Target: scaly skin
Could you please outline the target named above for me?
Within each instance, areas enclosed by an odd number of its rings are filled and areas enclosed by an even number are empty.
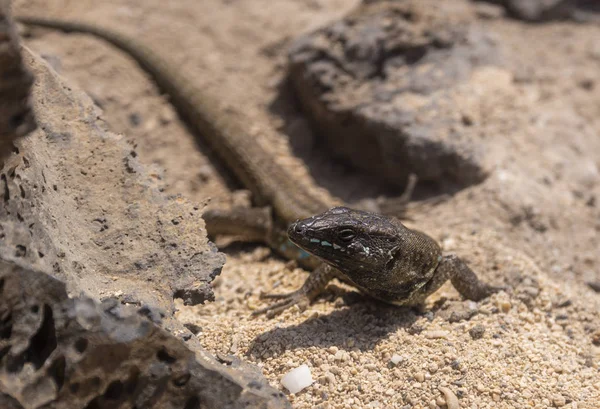
[[[345,208],[328,209],[340,203],[326,201],[296,183],[246,131],[246,124],[235,114],[220,108],[219,98],[193,86],[193,81],[188,81],[175,66],[170,64],[139,41],[109,29],[90,23],[32,16],[18,16],[21,23],[72,32],[89,33],[106,40],[131,55],[154,79],[159,87],[170,96],[173,105],[192,130],[210,145],[225,165],[253,195],[254,203],[261,209],[235,209],[230,212],[213,211],[203,214],[210,234],[232,233],[263,240],[282,255],[314,270],[300,290],[284,295],[266,295],[265,298],[283,298],[283,301],[254,312],[273,315],[295,304],[304,307],[322,292],[329,281],[336,277],[352,284],[367,294],[390,303],[411,305],[420,302],[439,287],[450,277],[461,294],[470,299],[481,299],[495,289],[484,284],[456,257],[443,258],[438,246],[428,235],[405,228],[397,219],[372,213],[355,211]],[[354,223],[355,234],[363,238],[362,249],[370,249],[371,254],[336,240],[336,232],[348,228],[347,223]],[[399,204],[408,201],[416,180],[412,177]],[[317,231],[310,229],[299,230],[301,226],[315,226],[320,223],[327,228]],[[337,251],[324,251],[323,242],[335,243]],[[300,219],[287,230],[291,239],[299,248],[290,243],[286,234],[287,226]],[[380,237],[383,241],[373,241],[373,237]],[[343,255],[338,250],[343,248],[347,250]],[[362,243],[354,240],[355,246]],[[383,257],[372,257],[376,253]]]

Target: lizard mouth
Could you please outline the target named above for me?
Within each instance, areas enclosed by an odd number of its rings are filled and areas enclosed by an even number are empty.
[[[312,223],[312,219],[304,219],[291,224],[288,229],[288,237],[294,244],[306,251],[318,257],[323,257],[327,259],[332,257],[332,254],[337,253],[334,248],[339,247],[324,238],[315,237],[318,236],[310,233],[314,233],[310,228]]]
[[[312,221],[311,219],[304,219],[291,224],[288,229],[288,236],[291,241],[295,244],[307,251],[314,254],[316,252],[318,252],[318,247],[322,241],[311,234],[310,225]]]

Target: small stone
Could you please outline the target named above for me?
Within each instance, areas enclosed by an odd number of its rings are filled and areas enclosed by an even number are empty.
[[[420,383],[424,382],[425,378],[425,377],[424,373],[420,372],[419,372],[415,374],[414,373],[414,378]]]
[[[473,340],[477,340],[482,338],[486,330],[484,326],[480,324],[477,324],[468,331],[470,335]]]
[[[445,387],[440,387],[439,389],[444,395],[445,401],[447,408],[448,409],[459,409],[460,407],[458,399],[456,396],[449,388]]]
[[[424,336],[429,339],[444,339],[448,337],[448,331],[438,330],[436,331],[428,331],[424,333]]]
[[[560,395],[555,395],[552,400],[555,407],[562,407],[566,405],[566,400],[564,396]]]
[[[281,384],[293,394],[297,393],[309,386],[314,382],[311,372],[309,368],[306,364],[304,364],[286,373],[281,380]]]
[[[394,365],[398,365],[403,359],[400,355],[396,354],[395,354],[391,357],[390,362]]]
[[[498,306],[499,310],[505,313],[509,312],[512,306],[511,302],[507,299],[502,299],[498,301]]]
[[[460,309],[456,309],[455,311],[452,311],[448,319],[449,323],[454,323],[462,321],[467,321],[477,314],[478,314],[478,310],[476,309],[464,308]]]
[[[592,344],[596,346],[600,346],[600,330],[596,330],[592,335],[592,339],[591,337]]]

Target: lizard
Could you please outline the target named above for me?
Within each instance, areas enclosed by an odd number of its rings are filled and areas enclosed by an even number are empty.
[[[415,306],[420,304],[430,295],[437,290],[449,279],[458,292],[467,299],[478,301],[505,287],[495,287],[485,283],[455,254],[442,255],[442,250],[435,240],[423,232],[407,228],[396,218],[376,213],[339,206],[330,209],[320,214],[292,223],[288,229],[289,240],[324,262],[299,290],[289,294],[267,296],[271,298],[285,298],[279,306],[284,307],[292,300],[304,307],[309,300],[322,291],[331,279],[336,278],[353,286],[375,299],[399,306]]]
[[[432,238],[421,232],[407,228],[396,218],[376,213],[341,207],[337,200],[328,201],[297,184],[266,150],[254,141],[246,130],[245,124],[229,111],[221,110],[218,97],[196,87],[175,67],[137,39],[93,23],[35,16],[17,15],[17,20],[26,25],[37,26],[69,32],[80,32],[95,35],[131,55],[144,70],[151,75],[159,88],[169,96],[172,104],[193,133],[209,145],[228,169],[251,193],[255,208],[237,208],[227,211],[216,209],[203,213],[209,235],[236,234],[263,241],[285,258],[296,261],[303,267],[312,271],[301,288],[288,294],[262,294],[263,298],[280,299],[280,301],[251,313],[272,316],[294,305],[304,308],[319,295],[333,278],[339,278],[375,298],[392,304],[417,305],[449,279],[464,297],[474,300],[481,300],[500,288],[483,283],[456,255],[442,256],[440,248]],[[400,198],[399,203],[407,201],[417,180],[409,178],[406,190]]]

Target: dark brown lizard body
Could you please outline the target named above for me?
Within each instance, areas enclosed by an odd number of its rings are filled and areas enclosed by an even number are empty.
[[[395,304],[414,304],[421,301],[450,278],[459,291],[467,298],[480,299],[490,294],[493,289],[483,283],[456,257],[442,257],[440,249],[433,239],[422,233],[407,229],[396,219],[372,213],[355,211],[344,208],[327,209],[340,204],[326,201],[298,185],[253,138],[246,130],[246,125],[238,116],[221,108],[218,97],[196,88],[177,69],[140,42],[116,32],[90,23],[68,21],[59,19],[21,16],[17,19],[25,24],[92,34],[102,38],[128,53],[153,77],[159,87],[170,96],[173,105],[192,130],[208,143],[227,167],[252,194],[255,205],[264,207],[257,209],[235,209],[230,212],[213,211],[204,214],[209,234],[240,234],[263,240],[284,257],[295,260],[305,267],[315,269],[300,290],[286,295],[272,295],[267,297],[285,299],[254,313],[276,313],[295,304],[306,305],[320,293],[332,278],[338,277],[352,284],[373,297]],[[349,223],[353,225],[353,243],[333,240],[349,227]],[[290,223],[290,238],[308,253],[290,243],[286,231]],[[413,182],[409,184],[407,194],[412,188]],[[331,248],[323,243],[332,243]],[[383,240],[372,241],[376,237]]]
[[[378,214],[342,207],[335,207],[321,214],[293,223],[288,230],[289,238],[297,245],[324,261],[326,265],[319,267],[319,280],[308,280],[302,289],[285,297],[279,307],[286,307],[294,297],[303,302],[303,294],[319,293],[331,278],[337,278],[350,284],[376,299],[396,305],[418,305],[450,279],[457,290],[468,299],[480,300],[500,289],[481,282],[468,266],[455,255],[442,255],[441,249],[433,239],[420,231],[408,229],[398,219]]]

